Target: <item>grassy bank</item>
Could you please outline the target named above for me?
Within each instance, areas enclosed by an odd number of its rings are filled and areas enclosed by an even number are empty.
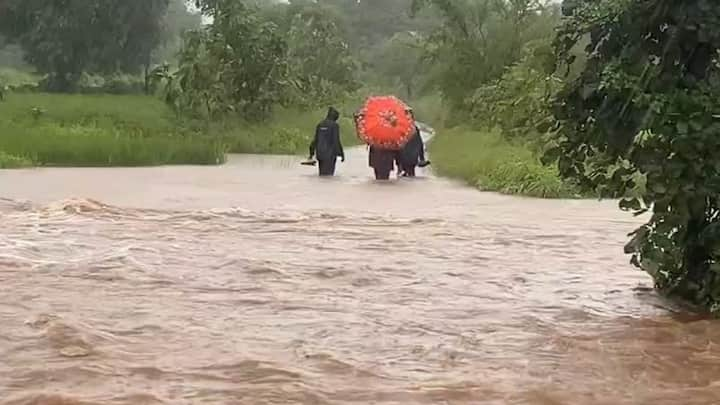
[[[239,121],[232,121],[212,125],[208,131],[221,137],[229,152],[234,153],[283,154],[306,154],[317,124],[325,117],[327,111],[325,108],[308,111],[278,108],[268,122],[256,124]],[[341,117],[339,122],[343,144],[347,146],[357,144],[357,139],[352,121],[352,108],[341,108]]]
[[[62,95],[32,93],[22,94],[10,94],[4,102],[0,103],[0,151],[9,156],[38,165],[69,166],[129,166],[175,164],[216,164],[224,161],[224,151],[222,145],[212,138],[191,136],[178,128],[170,111],[159,101],[148,97],[134,96]]]
[[[305,154],[316,124],[325,114],[325,109],[314,111],[278,110],[270,121],[260,124],[252,124],[239,120],[207,123],[184,119],[175,115],[165,104],[153,97],[133,95],[64,95],[37,93],[11,93],[0,105],[0,168],[27,166],[28,161],[34,165],[75,166],[133,166],[175,164],[216,164],[224,162],[226,152],[243,153],[266,153]],[[343,138],[347,144],[355,143],[355,138],[350,118],[352,110],[341,106],[344,114],[341,123]]]
[[[576,188],[563,182],[554,167],[543,166],[536,155],[528,147],[518,144],[512,144],[506,140],[497,132],[482,132],[458,128],[450,130],[440,130],[430,145],[431,160],[437,173],[444,176],[460,179],[483,190],[545,198],[579,198]]]

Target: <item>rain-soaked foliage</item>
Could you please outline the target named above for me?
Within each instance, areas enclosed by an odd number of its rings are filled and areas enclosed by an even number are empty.
[[[179,109],[202,114],[209,118],[225,113],[237,112],[249,117],[263,117],[273,105],[281,100],[283,83],[286,78],[287,69],[285,63],[286,45],[275,23],[263,19],[254,7],[232,0],[217,1],[198,3],[205,14],[213,18],[213,23],[199,29],[185,33],[185,44],[180,52],[179,67],[176,73],[163,72],[166,83],[166,100]]]
[[[161,42],[162,18],[166,13],[169,0],[72,0],[61,2],[52,2],[41,0],[1,0],[0,5],[0,33],[8,39],[21,45],[27,62],[46,76],[46,89],[54,91],[72,91],[83,73],[136,73],[150,64],[152,52]]]
[[[357,67],[345,41],[335,16],[326,8],[315,3],[283,5],[283,13],[277,22],[256,5],[232,0],[197,1],[195,5],[214,20],[211,25],[186,33],[185,45],[181,51],[178,70],[172,74],[162,69],[159,76],[166,81],[166,100],[178,109],[202,114],[209,117],[234,111],[249,119],[262,119],[270,113],[273,106],[278,104],[311,105],[339,99],[343,94],[358,87],[356,76]]]
[[[556,40],[562,70],[573,64],[574,58],[570,51],[580,39],[590,38],[586,50],[587,60],[577,79],[567,82],[556,99],[554,114],[558,121],[554,145],[547,153],[548,160],[558,160],[561,173],[564,177],[577,180],[583,187],[600,191],[604,196],[622,197],[621,208],[640,214],[650,211],[649,221],[635,232],[625,250],[633,255],[632,262],[652,275],[658,288],[671,295],[681,297],[716,312],[720,310],[720,130],[720,3],[710,0],[669,1],[665,0],[568,0],[563,4],[564,20]]]
[[[545,40],[548,44],[553,34],[553,28],[558,20],[555,6],[535,0],[413,0],[411,9],[416,13],[427,8],[435,10],[442,18],[443,23],[427,38],[427,58],[435,63],[431,80],[454,109],[467,109],[472,103],[471,99],[478,88],[498,80],[505,72],[508,67],[517,63],[521,58],[526,44],[532,40]]]

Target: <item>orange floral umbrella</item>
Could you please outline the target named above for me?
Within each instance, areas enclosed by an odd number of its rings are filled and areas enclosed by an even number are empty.
[[[375,96],[367,99],[363,107],[356,115],[356,126],[358,137],[363,140],[366,144],[386,149],[397,150],[402,148],[412,136],[415,130],[415,124],[409,108],[404,102],[393,96]]]

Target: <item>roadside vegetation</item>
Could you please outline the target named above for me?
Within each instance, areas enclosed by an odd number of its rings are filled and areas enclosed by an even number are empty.
[[[225,153],[305,153],[315,125],[330,104],[340,108],[343,139],[347,145],[357,143],[350,117],[370,93],[396,93],[415,107],[417,118],[434,126],[438,135],[431,151],[436,169],[443,174],[464,179],[481,189],[543,197],[574,197],[573,189],[537,165],[543,142],[534,120],[551,118],[544,102],[549,93],[543,84],[552,63],[551,40],[560,19],[559,7],[529,0],[511,2],[484,0],[449,2],[425,0],[390,0],[381,8],[366,2],[294,0],[288,3],[209,0],[195,2],[197,9],[188,9],[183,0],[132,0],[102,8],[108,15],[126,15],[128,20],[118,26],[89,22],[81,4],[59,12],[70,24],[58,25],[54,13],[34,14],[35,10],[48,6],[39,1],[8,0],[2,33],[13,45],[0,52],[8,67],[0,68],[0,88],[6,88],[5,102],[0,105],[0,117],[9,118],[1,129],[0,147],[8,154],[42,165],[138,165],[185,163],[222,164]],[[503,139],[514,155],[512,169],[486,153],[464,154],[468,150],[496,148]],[[94,39],[82,44],[88,53],[73,52],[75,45],[62,39],[75,32],[93,32]],[[198,10],[213,18],[213,24],[202,25]],[[129,41],[135,52],[117,46],[118,38]],[[147,28],[144,36],[129,35],[139,26]],[[62,62],[67,55],[74,55],[70,63]],[[392,14],[393,24],[382,23]]]
[[[481,131],[460,127],[442,131],[432,142],[432,158],[434,169],[438,174],[462,180],[483,190],[503,193],[545,198],[579,198],[581,195],[578,188],[562,180],[556,167],[542,165],[538,155],[527,145],[520,143],[515,144],[505,138],[497,131]]]
[[[553,75],[554,57],[551,45],[555,29],[560,23],[560,9],[558,5],[531,1],[500,2],[494,1],[451,1],[415,0],[413,5],[415,13],[429,8],[439,15],[443,22],[427,40],[423,59],[442,61],[421,78],[437,95],[434,100],[424,96],[418,103],[418,114],[434,126],[437,134],[430,146],[434,169],[440,174],[459,179],[482,190],[547,198],[576,198],[581,195],[573,182],[561,180],[558,169],[542,165],[541,158],[546,139],[543,134],[552,123],[549,101],[563,81]]]
[[[178,118],[172,110],[158,98],[140,95],[16,93],[9,96],[0,106],[0,151],[36,165],[71,166],[133,166],[175,164],[218,164],[224,162],[226,153],[306,153],[314,125],[325,114],[325,110],[307,111],[280,109],[274,115],[272,120],[264,122],[249,122],[238,119],[213,122]],[[345,143],[355,142],[351,119],[345,117],[341,122]],[[25,166],[7,164],[4,168]]]
[[[0,151],[21,161],[37,165],[68,166],[128,166],[174,164],[216,164],[224,162],[224,148],[217,138],[195,136],[176,124],[171,111],[159,99],[138,95],[92,95],[28,93],[8,95],[0,107]]]
[[[430,59],[444,62],[428,75],[448,110],[431,149],[437,170],[485,189],[547,197],[578,195],[617,199],[620,208],[637,216],[648,214],[649,221],[633,232],[625,250],[634,266],[649,273],[660,293],[693,305],[698,309],[720,315],[720,202],[718,122],[716,113],[720,108],[720,5],[701,0],[670,4],[661,0],[637,1],[563,1],[561,5],[531,0],[505,2],[477,0],[473,1],[414,0],[415,9],[430,7],[438,11],[443,20],[428,46]]]
[[[348,52],[334,19],[322,20],[327,10],[313,6],[302,7],[285,5],[261,8],[237,2],[218,2],[199,5],[208,16],[227,11],[234,17],[202,27],[199,13],[186,8],[184,0],[134,0],[101,8],[111,19],[117,12],[128,17],[124,25],[89,24],[82,4],[38,15],[37,10],[50,5],[40,2],[11,0],[0,6],[0,149],[4,168],[35,165],[86,166],[123,166],[176,164],[217,164],[225,161],[225,153],[305,153],[317,122],[323,119],[330,104],[344,112],[340,123],[345,144],[357,143],[350,117],[361,101],[354,58]],[[88,53],[72,51],[78,44],[65,42],[63,34],[83,31]],[[333,65],[313,59],[318,45],[332,56],[342,56]],[[237,53],[207,53],[211,40],[233,47]],[[125,48],[117,48],[118,38],[126,38],[135,51],[127,54]],[[138,26],[149,27],[142,37],[128,36]],[[259,42],[251,44],[239,32],[257,36]],[[70,24],[57,25],[58,11]],[[329,69],[318,76],[317,68],[325,66]],[[234,65],[239,59],[247,64],[239,68]],[[320,33],[315,39],[310,32]]]
[[[679,3],[602,0],[593,2],[565,0],[560,8],[531,1],[512,1],[529,7],[511,12],[494,1],[466,1],[416,0],[417,6],[440,9],[444,22],[434,50],[450,63],[436,74],[448,115],[433,147],[435,163],[439,170],[487,189],[540,196],[563,196],[574,194],[619,200],[619,208],[637,216],[648,214],[649,221],[634,231],[625,249],[633,265],[649,274],[660,292],[715,314],[720,314],[720,202],[718,120],[720,97],[720,5],[699,0]],[[495,64],[505,56],[506,63]]]

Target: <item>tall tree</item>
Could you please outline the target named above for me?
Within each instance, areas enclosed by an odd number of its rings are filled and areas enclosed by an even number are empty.
[[[403,32],[396,34],[391,38],[383,43],[372,55],[370,59],[371,67],[376,73],[378,81],[384,85],[399,89],[407,99],[412,100],[422,88],[421,78],[425,68],[422,63],[423,47],[424,38],[415,32]]]
[[[649,222],[636,231],[625,251],[633,255],[632,262],[650,274],[661,291],[674,296],[678,296],[720,313],[720,121],[717,114],[720,107],[720,3],[709,0],[670,1],[666,0],[568,0],[562,5],[566,18],[555,43],[564,66],[571,63],[570,51],[581,38],[591,38],[586,50],[588,58],[579,78],[567,84],[557,99],[554,112],[558,122],[555,147],[548,151],[547,160],[559,159],[560,172],[564,177],[577,180],[587,189],[597,189],[607,196],[623,198],[620,207],[639,213],[652,211]]]
[[[5,67],[22,68],[27,69],[27,65],[25,63],[23,59],[23,55],[22,51],[19,46],[12,44],[8,44],[4,38],[0,35],[0,67]]]
[[[257,6],[237,0],[204,0],[195,2],[205,15],[212,17],[212,23],[205,27],[186,33],[185,42],[180,54],[179,69],[173,75],[166,72],[168,101],[177,108],[201,114],[209,119],[230,112],[236,112],[247,118],[258,119],[265,118],[275,103],[282,101],[287,73],[286,58],[286,44],[276,24],[263,18]]]
[[[40,72],[48,75],[48,90],[71,91],[83,72],[91,73],[139,72],[143,66],[149,65],[152,52],[161,40],[162,20],[168,6],[168,0],[68,0],[60,2],[50,2],[43,0],[3,0],[0,6],[0,34],[4,34],[9,40],[19,43],[25,52],[25,59]]]
[[[529,28],[534,27],[533,21],[537,19],[543,9],[539,1],[533,0],[412,0],[412,10],[414,14],[429,7],[437,11],[443,17],[443,24],[428,38],[427,57],[435,66],[433,78],[435,85],[454,109],[465,109],[475,90],[484,84],[501,77],[506,67],[518,61],[522,55],[523,44],[529,39],[527,33]]]
[[[429,33],[439,22],[436,14],[431,12],[423,12],[411,17],[411,8],[412,0],[317,0],[318,4],[334,8],[343,16],[343,24],[347,29],[350,35],[349,39],[351,46],[357,49],[369,49],[381,44],[399,33],[408,32]]]
[[[163,28],[161,44],[155,52],[153,59],[153,63],[175,62],[182,45],[182,38],[185,32],[202,28],[202,17],[200,13],[189,9],[189,2],[185,0],[170,0],[169,6],[165,17],[162,24]]]
[[[329,103],[358,88],[356,77],[357,64],[345,39],[345,34],[339,26],[338,16],[326,7],[315,3],[295,4],[288,9],[288,30],[285,34],[288,48],[287,59],[290,80],[298,93],[296,99],[300,104],[314,103],[312,104]]]

